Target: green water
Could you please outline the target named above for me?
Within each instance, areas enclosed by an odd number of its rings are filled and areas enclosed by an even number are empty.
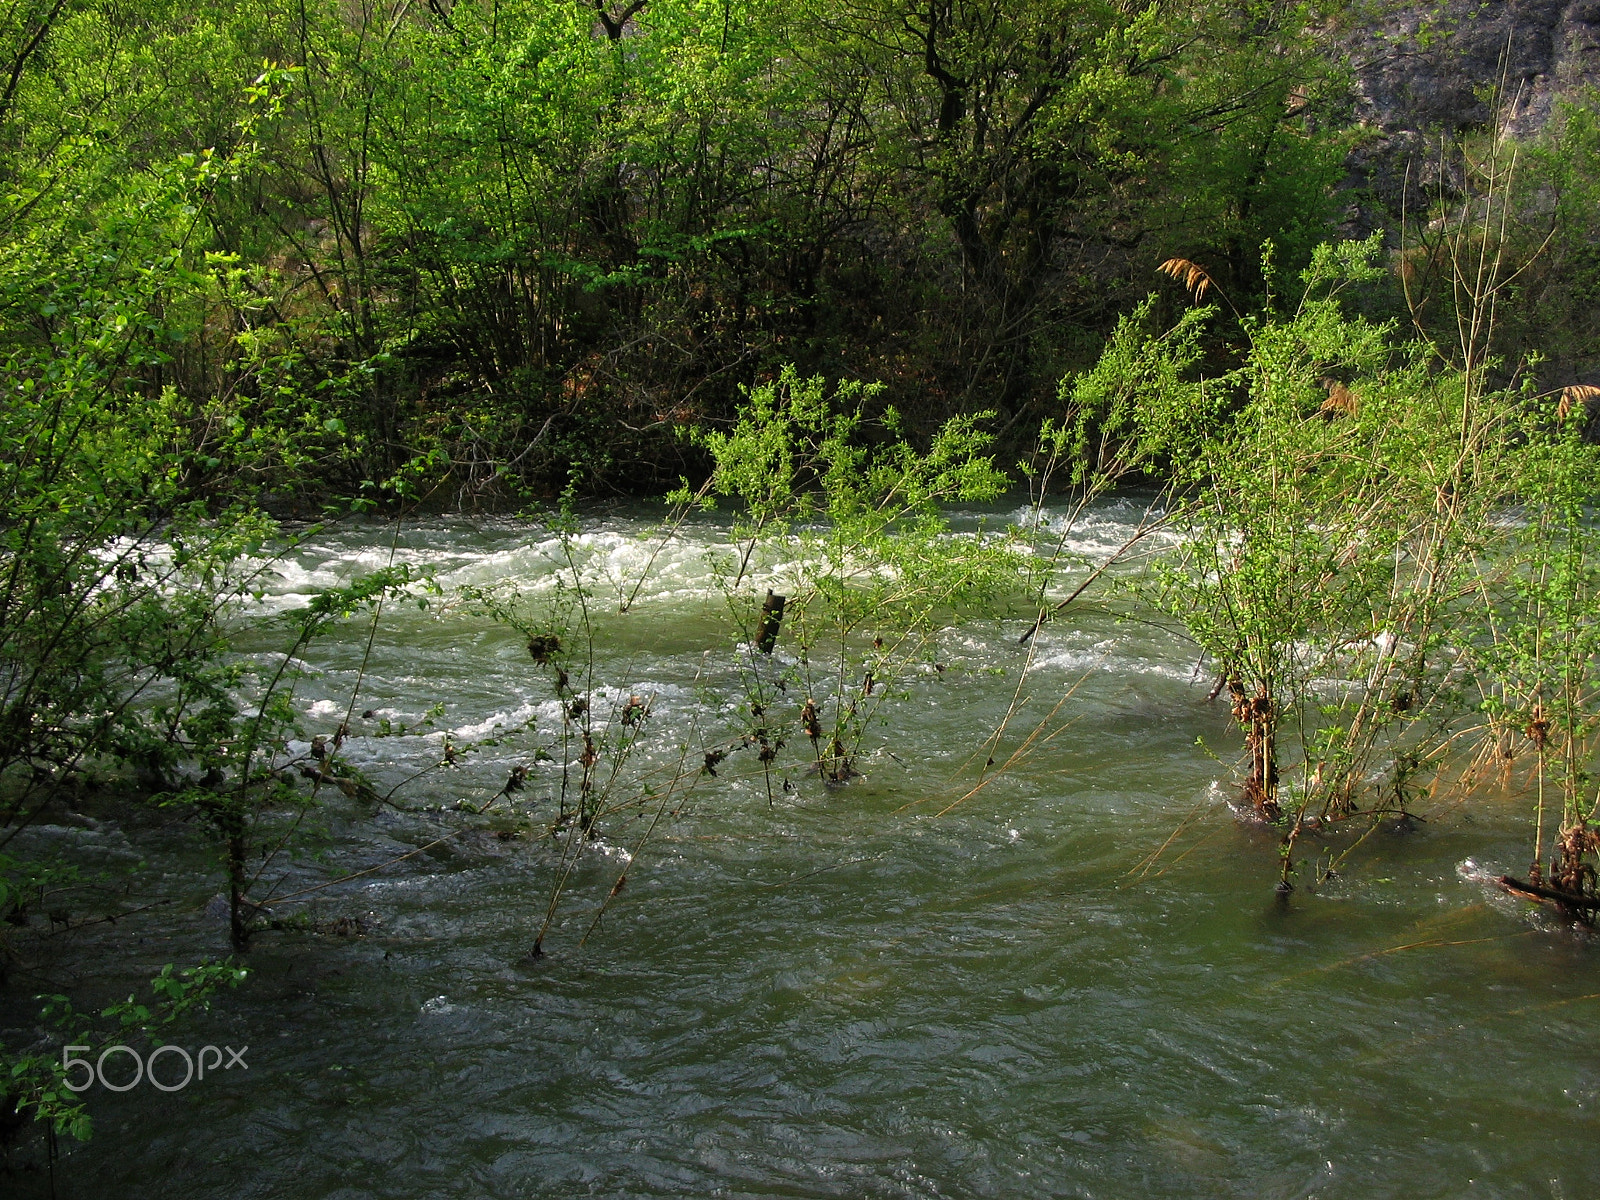
[[[89,1093],[96,1138],[65,1150],[55,1181],[60,1196],[1430,1197],[1600,1195],[1600,947],[1498,894],[1485,880],[1527,860],[1523,810],[1502,796],[1429,798],[1414,830],[1375,833],[1341,879],[1275,903],[1276,837],[1233,815],[1224,763],[1238,743],[1181,638],[1097,613],[1046,627],[1002,760],[1072,686],[1056,734],[963,803],[963,766],[1017,694],[1017,620],[950,631],[936,649],[945,671],[920,671],[869,744],[865,778],[835,789],[793,768],[770,800],[761,775],[726,769],[659,825],[594,937],[576,944],[644,828],[619,816],[581,859],[541,960],[526,961],[563,848],[547,839],[472,832],[317,895],[314,918],[360,917],[365,937],[262,933],[249,951],[250,980],[172,1040],[249,1046],[247,1066],[173,1092]],[[357,708],[409,722],[442,700],[437,729],[480,738],[495,724],[550,726],[549,689],[516,636],[440,602],[385,613]],[[719,532],[704,526],[662,555],[634,612],[604,624],[596,661],[604,698],[650,693],[655,737],[634,767],[670,764],[688,730],[708,728],[734,681],[702,554]],[[252,621],[256,651],[274,645],[269,613],[315,587],[397,558],[434,567],[445,589],[509,576],[543,587],[552,572],[549,536],[529,526],[442,521],[403,531],[346,530],[295,556]],[[190,893],[166,912],[58,939],[53,979],[88,986],[225,950],[225,931]],[[265,880],[279,894],[373,865],[462,827],[456,814],[363,814],[334,805],[325,818],[322,855]],[[184,828],[102,826],[40,833],[99,847],[108,862],[144,859],[143,886],[198,860]],[[336,727],[364,655],[365,625],[316,650],[297,699],[314,729]],[[404,792],[414,806],[490,791],[531,744],[516,737]],[[625,578],[643,562],[636,519],[590,520],[582,546],[590,579]],[[350,755],[390,781],[438,755],[438,733],[350,743]],[[1074,539],[1086,553],[1121,542],[1140,509],[1108,505]],[[533,770],[524,801],[537,818],[554,779],[548,763]],[[11,1176],[20,1194],[46,1194],[42,1172]]]

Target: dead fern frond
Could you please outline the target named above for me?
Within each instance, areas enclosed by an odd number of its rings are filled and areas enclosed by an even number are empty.
[[[1356,416],[1359,410],[1359,400],[1356,394],[1351,391],[1341,381],[1323,380],[1328,390],[1327,398],[1321,404],[1320,411],[1327,416]]]
[[[1600,386],[1589,384],[1575,384],[1562,387],[1558,409],[1558,420],[1564,422],[1575,407],[1586,408],[1600,399]]]
[[[1175,257],[1164,261],[1156,270],[1181,283],[1192,294],[1196,303],[1203,297],[1206,291],[1214,282],[1208,272],[1201,266],[1189,260]]]

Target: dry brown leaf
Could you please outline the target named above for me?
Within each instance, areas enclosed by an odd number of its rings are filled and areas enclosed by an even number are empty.
[[[1359,400],[1356,394],[1352,392],[1342,383],[1331,381],[1327,383],[1328,395],[1319,408],[1323,413],[1332,415],[1355,416],[1359,410]]]
[[[1574,407],[1581,406],[1586,407],[1600,399],[1600,386],[1589,384],[1576,384],[1563,387],[1558,408],[1558,419],[1564,422]]]

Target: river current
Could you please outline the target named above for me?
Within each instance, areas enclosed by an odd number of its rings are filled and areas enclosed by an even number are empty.
[[[1103,605],[1074,609],[1019,646],[1024,614],[946,629],[899,681],[863,744],[860,779],[830,787],[787,754],[769,777],[746,750],[705,775],[701,752],[740,716],[737,657],[706,555],[727,533],[710,517],[684,529],[652,559],[649,513],[585,516],[572,548],[596,613],[591,701],[615,715],[637,697],[650,713],[615,786],[662,797],[604,818],[574,867],[539,958],[528,958],[570,847],[546,835],[561,761],[534,762],[562,721],[548,673],[530,661],[525,638],[461,602],[461,587],[513,580],[537,597],[569,566],[559,539],[538,523],[457,518],[322,532],[278,563],[259,601],[240,617],[240,648],[268,663],[288,639],[281,618],[319,589],[396,561],[431,571],[438,593],[348,623],[304,652],[294,698],[309,736],[353,724],[345,752],[397,801],[381,810],[335,795],[297,833],[311,852],[275,861],[258,887],[287,928],[259,933],[244,959],[251,976],[169,1037],[180,1045],[248,1046],[247,1068],[216,1072],[178,1091],[89,1092],[94,1139],[62,1146],[58,1196],[375,1197],[1594,1197],[1600,1190],[1600,947],[1495,891],[1489,878],[1527,865],[1527,808],[1508,795],[1439,793],[1417,802],[1415,824],[1380,827],[1336,879],[1276,901],[1277,837],[1233,813],[1238,738],[1188,642],[1171,630]],[[210,889],[184,891],[206,852],[187,827],[96,820],[35,831],[130,871],[150,895],[174,880],[165,909],[62,936],[53,967],[63,985],[130,989],[161,966],[228,952]],[[1068,539],[1088,563],[1124,542],[1144,510],[1122,499],[1096,507]],[[516,766],[528,765],[526,787],[479,820],[453,810],[491,797]],[[970,796],[980,754],[1002,767]],[[459,766],[435,768],[445,741],[465,747]],[[43,1173],[22,1173],[23,1194],[48,1194]],[[1019,515],[963,513],[962,530]],[[650,565],[628,614],[617,601]],[[627,877],[586,940],[598,906]],[[998,746],[984,742],[1014,708]]]

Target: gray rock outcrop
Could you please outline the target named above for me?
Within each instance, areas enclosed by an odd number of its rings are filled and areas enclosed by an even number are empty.
[[[1418,5],[1382,4],[1372,16],[1341,34],[1354,74],[1354,117],[1374,135],[1351,154],[1347,186],[1366,197],[1347,215],[1351,233],[1367,232],[1381,216],[1373,208],[1396,214],[1402,202],[1427,205],[1421,192],[1404,193],[1408,172],[1415,189],[1420,179],[1438,180],[1441,140],[1469,129],[1498,124],[1502,132],[1525,137],[1544,129],[1563,98],[1577,99],[1600,84],[1600,0],[1446,0],[1442,3]]]

